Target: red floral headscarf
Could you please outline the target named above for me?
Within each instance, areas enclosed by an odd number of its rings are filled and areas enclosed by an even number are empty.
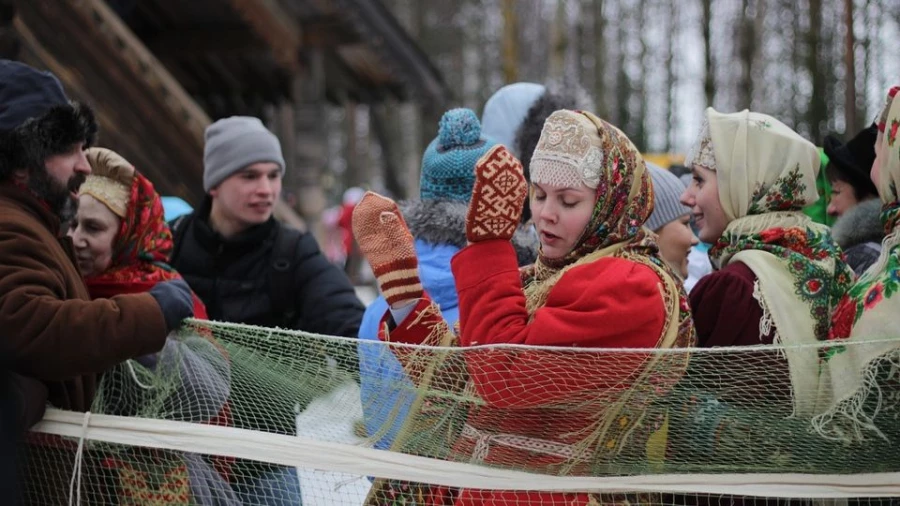
[[[164,219],[164,212],[161,200],[150,181],[141,174],[135,171],[125,216],[121,221],[113,246],[112,262],[109,268],[97,276],[87,278],[86,283],[93,298],[110,297],[127,293],[140,293],[148,290],[160,282],[182,278],[167,262],[173,248],[173,238],[170,230]]]

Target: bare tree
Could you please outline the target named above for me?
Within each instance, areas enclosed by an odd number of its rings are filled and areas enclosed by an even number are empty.
[[[753,68],[755,48],[755,18],[752,14],[751,0],[742,0],[738,31],[738,38],[736,46],[737,61],[740,66],[739,78],[737,84],[737,98],[736,109],[742,109],[752,107],[753,91]]]
[[[556,11],[552,26],[551,37],[552,49],[550,55],[550,67],[548,73],[549,79],[562,80],[564,73],[565,64],[567,49],[569,42],[566,11],[566,0],[557,0],[556,5]]]
[[[638,52],[636,57],[640,70],[637,79],[632,80],[631,90],[636,96],[636,100],[633,99],[632,114],[633,122],[629,132],[631,139],[640,150],[646,150],[648,142],[648,134],[646,126],[646,112],[648,77],[651,73],[647,72],[648,64],[648,56],[647,31],[638,29]],[[638,28],[643,26],[646,18],[647,0],[638,0],[636,8],[636,24]]]
[[[680,135],[686,117],[696,117],[706,104],[728,110],[746,107],[774,114],[816,143],[830,129],[856,129],[873,114],[870,110],[893,70],[877,64],[887,47],[882,41],[885,27],[897,22],[891,15],[899,0],[845,0],[836,3],[819,0],[745,0],[715,3],[711,0],[688,3],[665,0],[447,0],[441,3],[412,0],[381,0],[390,5],[442,73],[456,96],[453,103],[479,109],[500,84],[522,80],[537,82],[553,80],[574,81],[594,95],[597,113],[623,128],[641,148],[681,150],[686,138]],[[397,175],[385,175],[385,184],[395,188],[416,178],[422,151],[435,134],[441,111],[429,112],[419,104],[373,109],[371,132],[377,138],[390,138],[391,130],[380,125],[399,123],[401,149],[381,146],[384,168],[397,167]],[[691,58],[688,41],[699,36],[704,54],[698,61]],[[694,102],[682,99],[693,75],[697,75],[698,97]]]
[[[876,9],[870,0],[865,0],[863,7],[863,17],[865,21],[864,26],[867,28],[863,32],[859,42],[863,57],[861,76],[865,84],[872,79],[871,70],[873,65],[872,60],[871,36],[871,32],[876,19],[872,12]],[[864,100],[863,117],[864,121],[869,121],[874,114],[870,110],[868,100]],[[866,86],[863,86],[864,91]]]
[[[711,32],[712,16],[712,0],[701,0],[701,7],[702,11],[701,18],[701,24],[704,47],[705,68],[704,85],[704,92],[707,106],[713,106],[715,98],[715,77],[713,67],[713,57]]]
[[[821,0],[809,0],[808,10],[809,20],[809,26],[806,36],[806,65],[812,84],[811,95],[809,99],[809,105],[806,116],[806,121],[808,125],[810,138],[819,142],[823,135],[827,124],[829,108],[827,98],[827,73],[821,62],[821,56],[823,52],[822,35],[822,23],[823,13]]]
[[[855,131],[857,127],[857,112],[855,58],[855,39],[853,23],[854,5],[854,0],[844,0],[844,23],[845,35],[844,42],[845,94],[844,98],[845,128],[848,133]]]
[[[512,83],[518,81],[519,60],[518,49],[518,25],[515,4],[515,0],[502,0],[503,28],[503,75],[505,83]]]
[[[615,58],[616,62],[615,77],[615,93],[616,99],[614,111],[613,123],[622,126],[629,125],[631,116],[628,104],[632,89],[626,66],[629,56],[626,42],[631,31],[626,22],[630,14],[623,2],[619,2],[617,15],[620,20],[616,25],[617,31],[616,38],[616,49]]]
[[[593,44],[592,51],[594,59],[594,95],[596,103],[597,113],[600,117],[607,118],[609,114],[607,97],[608,89],[606,85],[608,47],[605,39],[607,24],[604,18],[605,11],[603,6],[607,3],[603,0],[596,0],[592,2],[593,6]]]
[[[665,2],[665,6],[663,11],[668,22],[666,23],[668,36],[666,37],[664,61],[665,68],[663,88],[666,92],[665,111],[666,125],[664,151],[668,152],[672,149],[674,142],[674,133],[676,129],[675,122],[675,105],[677,101],[675,70],[675,45],[677,29],[676,22],[676,6],[674,2]]]

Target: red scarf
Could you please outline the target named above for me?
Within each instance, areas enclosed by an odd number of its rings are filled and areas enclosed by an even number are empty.
[[[164,219],[164,212],[161,200],[150,181],[135,171],[125,217],[121,219],[120,226],[113,244],[112,262],[110,268],[98,275],[85,280],[93,298],[108,298],[116,295],[146,292],[157,283],[182,278],[168,263],[173,247],[173,237]]]

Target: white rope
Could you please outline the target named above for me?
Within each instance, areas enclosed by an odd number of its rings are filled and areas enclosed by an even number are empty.
[[[90,411],[83,413],[79,434],[76,435],[79,437],[79,443],[77,448],[72,476],[70,480],[69,501],[69,506],[73,506],[73,497],[75,500],[75,504],[80,506],[81,502],[81,479],[84,443],[87,438],[88,428],[91,415]],[[77,423],[77,420],[72,421]]]
[[[656,492],[797,498],[900,497],[900,473],[833,474],[819,475],[797,473],[767,474],[668,474],[613,477],[562,477],[536,474],[433,459],[345,444],[203,424],[93,414],[89,428],[87,422],[89,415],[49,408],[43,420],[32,431],[110,443],[247,459],[280,465],[402,480],[462,488],[502,490],[612,493],[617,492]]]
[[[134,370],[133,360],[129,359],[124,362],[129,370],[131,376],[135,383],[140,387],[146,390],[150,390],[150,389],[154,388],[153,385],[148,385],[143,383],[138,377],[135,368]]]

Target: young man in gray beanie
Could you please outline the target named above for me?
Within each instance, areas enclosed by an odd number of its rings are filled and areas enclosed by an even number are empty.
[[[204,167],[204,188],[208,196],[198,210],[175,220],[172,224],[175,242],[171,263],[184,277],[206,306],[210,319],[348,337],[356,337],[364,309],[345,273],[326,259],[311,234],[298,231],[276,221],[273,216],[274,206],[280,194],[286,165],[278,139],[257,118],[237,116],[219,120],[208,127],[205,134]],[[247,504],[300,504],[300,493],[296,469],[238,461],[235,488]],[[232,388],[232,403],[236,427],[295,435],[296,423],[294,409],[299,400],[275,396],[261,397],[258,391],[252,399],[247,389]],[[270,420],[246,419],[247,407],[264,403],[274,415]],[[355,360],[338,366],[356,374],[358,367]],[[348,356],[334,357],[349,362]]]

